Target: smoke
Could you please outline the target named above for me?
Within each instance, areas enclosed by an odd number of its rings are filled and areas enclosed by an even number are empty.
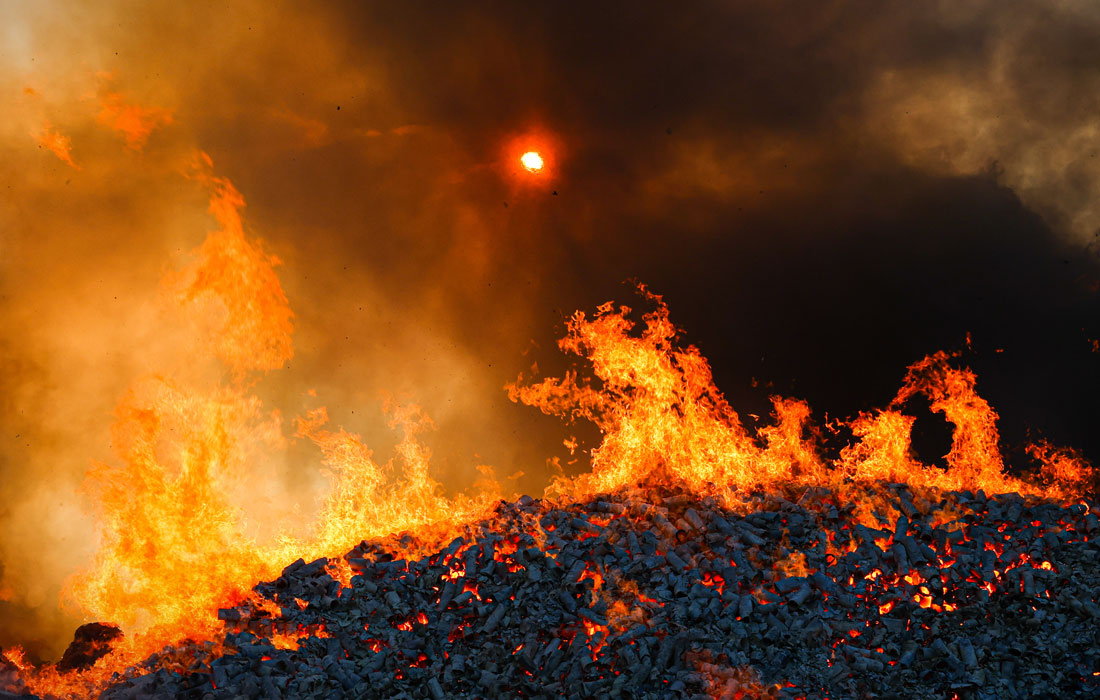
[[[564,314],[628,294],[619,283],[635,276],[666,296],[674,320],[711,361],[719,384],[737,409],[766,414],[771,391],[808,399],[818,420],[889,403],[909,362],[972,337],[979,390],[1002,414],[1005,440],[1023,442],[1031,429],[1100,457],[1096,435],[1100,280],[1094,235],[1100,225],[1097,114],[1100,13],[1091,2],[973,3],[782,2],[681,8],[663,2],[584,6],[556,3],[332,3],[308,10],[290,3],[9,3],[0,8],[0,87],[13,114],[0,125],[0,295],[0,425],[0,560],[9,601],[0,600],[0,647],[20,642],[56,658],[76,620],[56,607],[61,583],[89,559],[96,543],[76,490],[91,459],[110,459],[110,412],[134,381],[155,372],[194,373],[189,327],[163,301],[162,277],[189,264],[189,254],[215,226],[202,183],[188,177],[199,149],[247,201],[243,225],[283,262],[277,271],[294,314],[294,357],[254,386],[267,405],[293,416],[319,404],[384,457],[396,442],[380,406],[385,392],[417,401],[437,426],[428,440],[442,483],[454,490],[479,479],[478,463],[495,464],[508,489],[541,491],[547,458],[566,454],[555,422],[509,402],[502,386],[535,361],[551,372]],[[318,456],[299,441],[272,465],[271,497],[304,491],[304,511],[317,507]],[[514,161],[525,143],[540,143],[553,160],[550,178],[527,180]]]

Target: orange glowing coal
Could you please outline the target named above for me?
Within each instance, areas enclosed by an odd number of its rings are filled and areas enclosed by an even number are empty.
[[[538,151],[527,151],[520,158],[520,160],[525,169],[532,173],[541,171],[544,167],[544,160]]]

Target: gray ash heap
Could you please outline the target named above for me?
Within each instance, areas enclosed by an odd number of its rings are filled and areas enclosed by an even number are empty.
[[[601,495],[585,502],[557,506],[527,497],[505,504],[446,546],[426,550],[410,536],[360,544],[341,561],[294,562],[277,579],[256,586],[257,602],[219,612],[227,630],[223,647],[208,641],[166,650],[102,693],[103,700],[138,698],[373,698],[449,700],[463,698],[692,699],[721,698],[1092,698],[1100,696],[1100,528],[1093,500],[1067,506],[1017,494],[988,496],[981,492],[919,492],[895,483],[864,487],[879,529],[829,489],[813,488],[756,494],[742,513],[669,486]],[[167,657],[187,660],[168,669]]]

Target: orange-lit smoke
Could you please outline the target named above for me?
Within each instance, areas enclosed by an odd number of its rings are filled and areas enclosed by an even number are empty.
[[[123,601],[108,602],[101,581],[76,584],[102,613],[57,608],[62,586],[74,571],[88,567],[98,544],[119,549],[123,522],[108,526],[99,544],[82,500],[123,497],[111,478],[134,474],[167,493],[212,490],[211,540],[225,544],[237,527],[259,541],[276,539],[281,524],[303,531],[322,506],[329,487],[312,434],[295,436],[293,422],[275,414],[299,415],[308,390],[317,389],[333,424],[380,450],[375,466],[385,473],[393,438],[381,393],[418,402],[439,428],[396,440],[433,449],[437,493],[454,493],[482,478],[482,463],[524,464],[536,489],[543,459],[536,419],[518,418],[499,388],[530,341],[528,298],[506,294],[479,327],[469,327],[470,308],[501,287],[500,269],[519,275],[496,244],[508,228],[507,210],[482,211],[469,189],[483,189],[487,163],[445,131],[419,124],[413,109],[382,97],[392,92],[376,62],[346,61],[353,39],[334,40],[334,19],[326,13],[270,13],[262,2],[227,13],[250,23],[167,8],[142,15],[151,22],[134,31],[127,9],[110,3],[78,10],[46,2],[0,12],[8,36],[21,39],[0,57],[0,88],[13,96],[13,119],[0,127],[3,148],[5,237],[0,242],[0,413],[8,439],[1,446],[0,584],[13,594],[0,604],[0,647],[23,642],[31,658],[57,658],[84,617],[115,612],[138,627],[154,624],[151,611],[122,613]],[[224,443],[203,451],[193,445],[230,428],[250,431],[256,445]],[[241,217],[243,182],[248,185],[251,223],[265,232],[262,248]],[[152,607],[151,582],[141,582],[133,593],[134,610]],[[167,550],[180,532],[148,534],[148,550]],[[262,75],[263,93],[282,96],[254,109],[252,85]],[[341,186],[378,198],[365,214]],[[272,163],[289,153],[304,167],[294,174]],[[348,85],[370,91],[370,106],[348,98]],[[189,516],[181,510],[160,515],[183,528]],[[273,47],[272,36],[297,36],[293,47]],[[127,506],[133,516],[153,498],[152,492]],[[77,496],[90,461],[97,477]],[[533,438],[509,443],[498,436],[520,431]],[[400,480],[405,457],[397,455],[391,477]],[[418,523],[427,517],[423,508],[408,515]],[[201,49],[185,36],[206,36]],[[323,154],[335,145],[344,158]],[[325,464],[333,476],[344,466]]]

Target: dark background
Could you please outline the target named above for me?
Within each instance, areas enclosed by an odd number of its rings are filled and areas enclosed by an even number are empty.
[[[965,351],[960,361],[978,372],[980,393],[998,409],[1007,450],[1041,436],[1100,458],[1097,426],[1100,359],[1090,342],[1100,336],[1100,277],[1094,232],[1073,220],[1080,197],[1092,198],[1096,139],[1086,140],[1076,159],[1061,163],[1051,143],[1070,139],[1094,105],[1100,53],[1095,12],[1082,5],[979,3],[960,8],[865,2],[787,3],[709,3],[685,8],[661,3],[580,5],[491,3],[463,9],[411,4],[352,6],[349,25],[367,45],[392,57],[392,82],[411,86],[408,104],[420,122],[445,124],[472,151],[493,149],[500,134],[528,120],[552,129],[565,143],[564,165],[546,201],[521,200],[496,239],[499,286],[537,288],[531,308],[538,314],[571,312],[613,298],[632,301],[620,281],[635,277],[665,296],[688,341],[700,345],[735,408],[766,414],[766,390],[749,386],[754,377],[769,391],[808,399],[817,416],[845,417],[890,402],[907,365],[939,349]],[[875,86],[886,74],[933,111],[960,113],[957,135],[919,124],[900,138],[887,138],[909,112],[881,102]],[[917,425],[917,449],[928,462],[947,451],[943,427],[925,416]],[[996,134],[986,152],[974,156],[964,134]],[[471,201],[491,201],[491,183],[466,182]],[[956,108],[959,103],[985,103],[988,112]],[[941,152],[921,158],[930,139]]]

